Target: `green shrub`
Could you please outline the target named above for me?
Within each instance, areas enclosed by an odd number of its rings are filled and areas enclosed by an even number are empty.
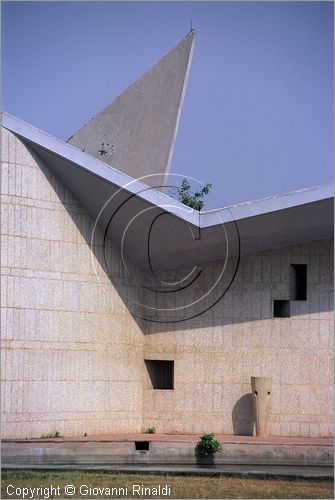
[[[152,427],[147,428],[145,432],[147,434],[154,434],[156,433],[156,429],[153,425]]]
[[[42,435],[41,438],[62,438],[64,437],[60,432],[56,430],[56,431],[50,433],[45,435]]]
[[[223,449],[222,448],[221,444],[214,437],[214,433],[205,433],[200,437],[200,441],[197,444],[197,448],[200,454],[200,455],[205,456],[211,455],[215,453],[219,452]]]

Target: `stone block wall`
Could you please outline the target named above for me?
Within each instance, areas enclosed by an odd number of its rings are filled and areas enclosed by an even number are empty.
[[[250,376],[271,376],[273,381],[270,434],[287,436],[330,436],[333,429],[333,241],[325,240],[242,257],[235,281],[227,294],[207,313],[192,320],[171,325],[135,321],[125,305],[128,292],[117,248],[109,241],[108,256],[112,279],[107,276],[102,259],[102,237],[98,233],[91,251],[90,240],[94,221],[73,196],[34,152],[6,129],[2,136],[2,348],[2,433],[5,438],[39,437],[57,430],[67,436],[121,432],[137,432],[154,425],[158,432],[215,432],[246,434],[253,432]],[[308,295],[306,301],[292,301],[290,318],[273,318],[273,300],[288,300],[290,264],[307,264]],[[149,389],[145,360],[174,360],[174,389]],[[219,263],[210,263],[207,267],[211,277]],[[171,305],[176,300],[171,293]]]
[[[252,401],[250,376],[272,377],[273,385],[269,434],[285,436],[328,436],[333,434],[333,240],[323,240],[243,257],[235,280],[229,292],[210,311],[195,319],[174,325],[159,325],[147,323],[144,351],[147,359],[174,359],[175,371],[174,391],[144,389],[143,402],[143,427],[155,425],[160,432],[223,432],[229,434],[249,434],[253,432]],[[307,264],[307,301],[290,301],[290,318],[273,318],[273,300],[290,300],[290,264]],[[215,267],[219,263],[210,263],[209,267]],[[203,275],[213,275],[208,269]]]
[[[101,250],[98,234],[92,253],[89,244],[94,221],[40,159],[16,137],[6,130],[2,132],[2,336],[2,436],[9,438],[38,437],[57,430],[64,435],[79,435],[141,430],[142,404],[142,332],[127,310],[104,270],[99,257]],[[110,246],[111,260],[118,259],[118,251]],[[111,269],[119,269],[118,265],[110,265]]]

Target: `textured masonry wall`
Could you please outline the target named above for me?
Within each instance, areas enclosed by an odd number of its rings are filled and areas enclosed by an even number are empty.
[[[159,329],[155,324],[148,325],[145,346],[145,358],[150,359],[173,359],[175,363],[175,386],[173,391],[165,391],[144,389],[143,412],[143,427],[154,425],[162,432],[174,431],[199,433],[204,431],[244,434],[252,433],[250,376],[269,376],[273,379],[270,434],[286,436],[330,436],[333,432],[333,265],[333,241],[324,240],[243,257],[235,280],[230,290],[217,305],[204,315],[194,320]],[[289,269],[291,263],[308,265],[308,296],[306,301],[291,301],[291,318],[273,318],[273,299],[289,299]],[[211,263],[208,267],[212,271],[219,263]]]
[[[333,402],[333,342],[332,241],[322,241],[244,257],[231,290],[214,308],[200,318],[173,326],[136,323],[122,301],[120,283],[126,286],[117,251],[111,243],[109,268],[113,274],[112,282],[106,275],[101,257],[101,240],[97,237],[92,253],[89,245],[93,220],[42,162],[14,135],[5,130],[2,139],[3,168],[2,173],[2,383],[3,438],[37,437],[56,430],[68,436],[112,432],[136,432],[153,425],[161,432],[203,432],[246,433],[253,429],[250,414],[250,376],[264,375],[273,377],[272,405],[270,431],[274,435],[328,436],[332,434]],[[272,299],[289,299],[289,263],[303,263],[308,265],[308,301],[291,302],[291,318],[272,318]],[[175,387],[173,391],[147,390],[144,359],[173,359],[175,363]],[[217,263],[208,266],[214,269]]]
[[[94,221],[34,153],[12,134],[4,129],[2,137],[3,168],[2,173],[2,384],[3,437],[37,437],[56,430],[66,435],[76,435],[141,430],[142,352],[143,335],[123,304],[99,262],[99,239],[92,255],[88,244]],[[109,268],[120,274],[117,251],[111,247],[111,262]],[[91,257],[96,269],[95,275]]]

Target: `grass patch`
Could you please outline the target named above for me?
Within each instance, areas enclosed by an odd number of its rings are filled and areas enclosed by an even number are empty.
[[[75,499],[80,498],[173,498],[178,499],[197,498],[224,499],[228,498],[259,499],[285,498],[300,499],[323,499],[334,498],[333,480],[275,479],[262,479],[219,476],[191,476],[147,474],[127,474],[105,471],[58,471],[4,470],[2,474],[2,499],[12,498],[23,498],[22,495],[9,495],[7,491],[8,485],[12,485],[16,488],[50,488],[51,484],[55,488],[59,487],[59,493],[49,495],[41,491],[37,494],[25,496],[28,498],[68,498]],[[167,496],[151,494],[142,495],[137,493],[133,494],[133,485],[143,485],[143,487],[157,488],[161,486],[170,485],[171,494]],[[85,485],[89,488],[127,488],[127,494],[119,494],[114,490],[111,494],[107,491],[87,492],[85,488],[80,495],[80,485]],[[76,491],[73,496],[65,496],[65,485],[75,485]]]

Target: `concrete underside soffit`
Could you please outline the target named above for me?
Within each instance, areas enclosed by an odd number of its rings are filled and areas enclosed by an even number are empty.
[[[95,116],[68,139],[68,143],[136,179],[149,176],[141,180],[146,184],[160,190],[164,184],[169,170],[181,109],[186,88],[193,52],[195,33],[191,31],[178,45],[110,104]]]
[[[224,261],[228,251],[230,256],[245,255],[301,244],[333,237],[333,209],[334,197],[332,184],[313,187],[260,200],[256,200],[201,213],[195,211],[168,196],[153,189],[72,146],[57,139],[8,114],[2,113],[3,126],[21,138],[47,165],[94,219],[106,236],[121,248],[133,265],[144,273],[156,273],[174,271],[215,261]]]

